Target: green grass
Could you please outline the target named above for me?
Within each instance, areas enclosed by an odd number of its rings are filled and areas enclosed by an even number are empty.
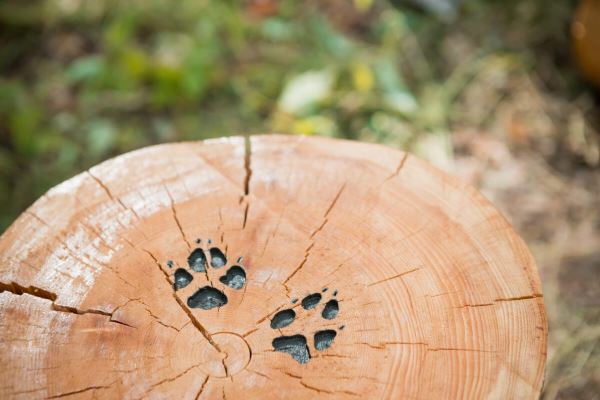
[[[152,1],[10,0],[0,4],[0,67],[4,70],[0,82],[0,230],[6,227],[26,206],[56,183],[111,156],[146,145],[168,141],[191,140],[234,134],[276,131],[337,136],[411,147],[422,135],[446,136],[454,124],[461,122],[454,105],[464,86],[491,63],[509,64],[526,69],[533,56],[522,51],[541,41],[564,37],[564,24],[570,3],[516,2],[481,5],[475,1],[466,2],[462,15],[450,24],[423,14],[395,9],[385,2],[355,2],[369,9],[361,11],[348,2],[335,12],[324,12],[319,2],[279,1],[274,14],[254,16],[245,1]],[[310,70],[314,80],[327,75],[328,84],[320,88],[321,94],[296,108],[284,109],[280,101],[285,92],[290,97],[305,95],[291,91],[290,82]],[[469,42],[453,59],[444,54],[453,41]],[[340,27],[327,17],[341,11],[352,22]]]

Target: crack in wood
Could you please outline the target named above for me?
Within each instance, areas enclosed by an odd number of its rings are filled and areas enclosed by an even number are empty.
[[[109,322],[112,322],[132,328],[137,329],[136,327],[115,319],[113,319],[113,313],[120,307],[118,307],[112,312],[108,312],[95,309],[90,309],[82,310],[75,307],[57,304],[56,305],[57,296],[56,294],[38,287],[31,286],[25,287],[15,282],[8,283],[0,282],[0,292],[8,292],[19,296],[26,294],[42,299],[47,300],[51,302],[50,306],[53,311],[73,314],[78,315],[93,314],[105,316],[109,317]]]
[[[330,203],[324,214],[322,223],[320,225],[308,238],[312,241],[309,245],[305,250],[303,259],[300,263],[292,272],[283,282],[282,284],[285,288],[288,295],[290,291],[287,284],[302,268],[306,263],[310,255],[310,250],[314,247],[315,243],[314,239],[318,233],[320,233],[327,223],[329,214],[333,209],[345,188],[346,186],[346,182],[344,182]]]
[[[415,342],[390,341],[386,342],[373,343],[361,342],[357,342],[354,344],[359,345],[363,345],[376,349],[382,350],[386,348],[387,346],[392,345],[407,345],[424,346],[428,346],[428,344],[423,342]]]
[[[455,307],[453,308],[458,309],[476,307],[494,306],[498,303],[503,302],[509,302],[516,301],[529,300],[543,297],[543,295],[534,293],[534,294],[515,297],[503,298],[498,298],[494,299],[492,303],[470,304],[465,304],[461,306]],[[434,297],[433,295],[429,297]]]
[[[245,229],[247,221],[249,209],[250,204],[247,200],[244,211],[243,220],[242,229]]]
[[[201,386],[198,391],[196,397],[195,395],[195,400],[198,400],[200,397],[204,389],[210,378],[210,376],[207,376],[201,385]]]
[[[79,390],[67,392],[57,395],[47,397],[47,399],[53,399],[66,397],[75,395],[90,391],[91,390],[98,390],[107,389],[111,387],[116,381],[113,382],[107,385],[95,386],[90,386]]]
[[[129,207],[124,204],[121,199],[113,195],[109,188],[96,176],[90,171],[92,170],[88,170],[84,172],[87,173],[103,190],[111,200],[117,203],[127,211],[129,211],[139,220],[141,220],[140,216],[138,215],[136,211]]]
[[[422,267],[418,267],[401,273],[372,283],[368,284],[367,287],[371,287],[388,281],[396,279],[411,273],[414,272],[418,271],[422,269]]]
[[[178,379],[186,374],[190,371],[195,368],[199,368],[200,364],[195,364],[176,375],[176,376],[163,379],[151,385],[149,390],[144,393],[146,394],[152,391],[152,389],[156,388],[156,387],[168,382],[172,382]]]
[[[57,236],[54,236],[53,239],[59,244],[63,246],[63,248],[67,250],[71,257],[82,264],[94,270],[98,270],[102,267],[107,268],[114,273],[116,277],[124,283],[132,288],[137,290],[138,288],[125,279],[120,275],[118,271],[114,270],[110,265],[104,263],[98,262],[98,265],[93,265],[85,261],[74,253],[72,249],[69,246],[67,242]],[[46,221],[30,210],[26,210],[25,213],[31,216],[50,229],[51,227]],[[90,228],[89,226],[81,222],[81,226],[95,234],[95,230]],[[107,247],[115,252],[117,251],[107,244]],[[104,239],[99,236],[98,237],[104,242]],[[95,250],[99,250],[98,248],[94,246]],[[124,240],[128,243],[131,244],[128,240]],[[57,270],[57,272],[62,273],[62,271]],[[120,238],[124,238],[123,237],[119,235]]]
[[[190,251],[193,247],[191,243],[188,239],[184,231],[176,210],[175,203],[173,198],[167,186],[163,186],[170,200],[170,207],[172,214],[174,220],[177,226],[184,241],[187,245],[187,246]]]
[[[331,391],[320,388],[310,385],[306,384],[304,381],[300,380],[299,381],[300,384],[307,389],[314,391],[318,393],[331,394],[329,395],[342,394],[350,395],[352,396],[359,397],[361,396],[357,393],[353,392],[344,390],[339,390]]]
[[[460,351],[469,352],[490,353],[497,353],[497,351],[493,350],[472,349],[466,348],[427,348],[427,351]]]
[[[164,323],[160,318],[153,313],[148,305],[141,300],[139,299],[135,299],[131,301],[135,301],[141,304],[146,311],[156,322],[157,323],[167,328],[173,329],[174,330],[178,332],[182,331],[181,330],[174,326],[169,324]]]
[[[189,309],[177,295],[174,291],[172,294],[176,302],[185,313],[188,317],[191,322],[194,326],[214,349],[220,353],[222,352],[218,344],[213,341],[212,336],[197,319]],[[145,249],[141,249],[151,257],[158,267],[163,274],[170,287],[171,287],[173,283],[170,278],[168,272],[164,270],[162,266],[156,257],[149,251]],[[227,368],[223,360],[223,366],[226,372]]]
[[[417,342],[389,341],[387,342],[372,343],[362,342],[356,342],[355,345],[365,345],[378,350],[384,350],[387,346],[394,345],[424,346],[426,347],[426,351],[463,351],[468,352],[491,353],[499,353],[495,350],[474,349],[468,348],[440,347],[430,347],[430,344],[425,342]]]
[[[252,177],[252,169],[251,165],[252,161],[252,153],[251,140],[249,136],[244,136],[244,168],[245,174],[243,184],[243,194],[240,198],[240,205],[245,202],[243,217],[242,229],[245,229],[249,213],[250,203],[249,199],[251,179]]]
[[[250,186],[252,175],[252,145],[251,140],[249,136],[244,136],[244,168],[245,172],[244,187],[244,195],[248,196],[250,192]]]
[[[388,177],[383,180],[382,184],[395,177],[398,176],[403,167],[404,167],[405,163],[409,156],[409,153],[405,152],[399,162],[394,172],[388,176]]]
[[[538,298],[543,298],[543,295],[540,293],[534,293],[534,294],[516,297],[504,298],[498,298],[493,301],[498,302],[503,302],[516,301],[533,299]]]
[[[25,287],[15,282],[5,283],[0,281],[0,293],[6,291],[16,295],[28,294],[35,297],[51,301],[52,303],[56,301],[57,295],[56,294],[41,288],[33,286]]]
[[[330,203],[330,204],[325,213],[324,212],[323,220],[320,226],[310,235],[310,239],[312,239],[320,232],[321,232],[329,220],[328,217],[330,213],[336,204],[346,186],[346,183],[343,183],[333,199]]]
[[[255,374],[264,378],[268,380],[273,380],[272,378],[267,375],[264,374],[249,368],[246,368],[247,371]]]

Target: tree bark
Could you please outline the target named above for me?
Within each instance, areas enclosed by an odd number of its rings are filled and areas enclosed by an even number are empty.
[[[153,146],[109,160],[55,187],[29,208],[0,238],[0,397],[12,399],[50,398],[287,399],[383,399],[536,398],[540,395],[546,355],[547,325],[538,273],[529,251],[505,219],[474,189],[405,153],[375,145],[328,139],[270,135]]]

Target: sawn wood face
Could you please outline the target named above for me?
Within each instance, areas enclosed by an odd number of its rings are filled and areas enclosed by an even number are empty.
[[[547,325],[538,273],[530,253],[508,222],[477,191],[414,157],[382,146],[329,139],[271,135],[252,137],[247,144],[242,137],[150,147],[109,160],[53,188],[22,214],[0,239],[0,399],[74,398],[259,399],[534,399],[540,395],[546,356]]]

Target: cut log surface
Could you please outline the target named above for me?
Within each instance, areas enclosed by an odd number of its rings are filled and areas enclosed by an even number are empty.
[[[538,274],[528,248],[494,207],[471,187],[408,154],[376,145],[328,139],[270,135],[155,146],[130,153],[103,163],[59,185],[40,198],[0,237],[0,399],[68,398],[245,399],[528,399],[540,395],[546,355],[547,324]]]

